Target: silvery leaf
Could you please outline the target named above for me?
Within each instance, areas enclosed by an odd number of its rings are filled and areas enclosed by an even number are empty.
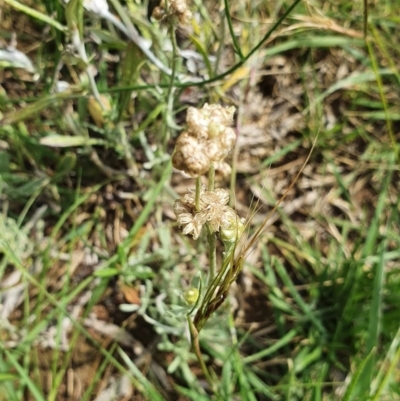
[[[3,49],[0,49],[0,67],[6,68],[8,67],[17,68],[21,68],[31,73],[35,73],[35,69],[31,61],[25,54],[18,50],[13,48],[7,48]]]

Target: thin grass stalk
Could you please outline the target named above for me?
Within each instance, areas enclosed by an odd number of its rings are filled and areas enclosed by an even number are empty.
[[[376,59],[373,46],[374,44],[370,38],[367,38],[365,42],[366,43],[368,52],[372,66],[372,69],[375,75],[378,89],[381,100],[383,107],[384,115],[389,137],[394,151],[398,162],[400,163],[400,155],[395,135],[391,118],[389,115],[389,109],[388,102],[386,97],[383,83],[381,75],[379,73],[379,67],[377,59]],[[374,39],[376,40],[376,34]]]
[[[240,44],[239,44],[235,34],[233,25],[230,13],[229,2],[228,0],[224,0],[225,10],[225,14],[227,21],[232,41],[235,51],[238,55],[240,59],[240,60],[244,60],[244,56],[241,50]]]
[[[62,32],[67,32],[67,27],[61,24],[52,18],[45,14],[39,11],[20,3],[20,2],[13,0],[5,0],[3,1],[19,11],[28,15],[44,23],[49,25]]]
[[[363,29],[364,39],[367,40],[368,34],[368,2],[367,0],[363,0],[363,10],[364,8],[363,17]]]

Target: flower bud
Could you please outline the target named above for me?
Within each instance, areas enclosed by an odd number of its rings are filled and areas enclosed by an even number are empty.
[[[191,287],[193,288],[190,288],[184,292],[183,297],[188,304],[189,305],[193,305],[197,302],[199,295],[199,291],[197,288]]]
[[[229,208],[225,213],[223,222],[221,225],[219,232],[219,238],[225,245],[229,245],[234,243],[238,241],[243,233],[245,226],[245,220],[240,218],[233,209]]]

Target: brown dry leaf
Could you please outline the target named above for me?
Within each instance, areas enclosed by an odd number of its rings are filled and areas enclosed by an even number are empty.
[[[101,106],[98,101],[92,96],[88,98],[88,110],[90,115],[95,122],[96,126],[100,128],[104,126],[104,125],[107,120],[105,116],[111,111],[111,105],[110,101],[108,97],[104,95],[100,95],[100,99],[102,104]]]
[[[140,305],[141,303],[139,292],[137,288],[124,284],[123,283],[120,287],[125,299],[128,303],[136,305]]]

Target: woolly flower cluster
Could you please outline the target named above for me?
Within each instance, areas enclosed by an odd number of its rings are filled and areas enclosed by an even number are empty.
[[[175,201],[174,207],[174,211],[177,218],[178,226],[183,227],[182,234],[191,234],[194,240],[198,238],[204,224],[208,224],[211,231],[219,233],[220,239],[224,242],[235,242],[242,233],[244,228],[243,221],[238,217],[236,213],[231,207],[227,206],[229,199],[229,192],[223,189],[217,189],[209,191],[202,188],[200,195],[199,209],[196,211],[195,202],[195,192],[191,190],[179,199]]]
[[[172,159],[173,166],[179,170],[183,171],[193,177],[197,177],[207,172],[212,162],[221,163],[229,153],[233,147],[236,139],[235,131],[229,127],[232,124],[235,107],[224,107],[214,104],[209,106],[206,102],[202,109],[198,109],[191,107],[188,109],[186,121],[188,126],[187,130],[179,136]]]
[[[188,8],[187,3],[186,5],[186,0],[161,0],[160,5],[154,8],[152,15],[155,19],[160,20],[164,18],[172,15],[176,16],[181,24],[187,25],[192,17],[192,14]]]

